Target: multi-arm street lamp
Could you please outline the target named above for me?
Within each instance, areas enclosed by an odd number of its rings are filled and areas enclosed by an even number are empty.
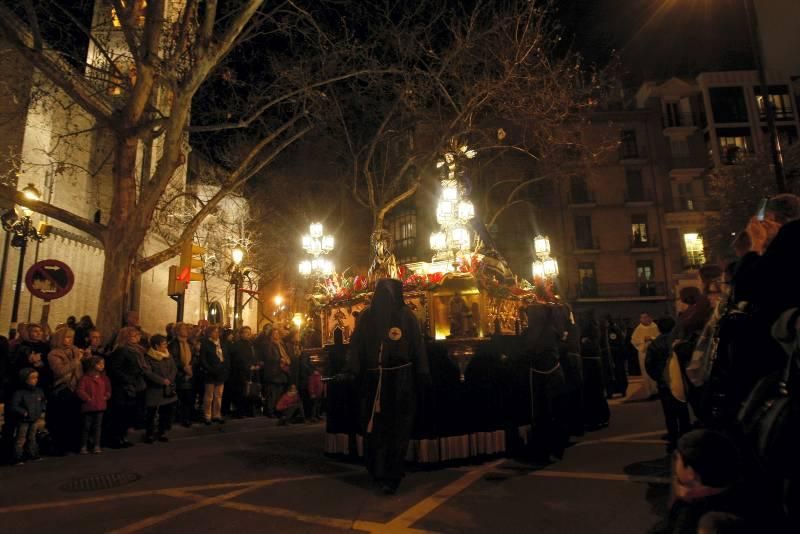
[[[335,269],[334,264],[323,256],[333,251],[334,247],[334,237],[331,235],[324,235],[324,229],[322,223],[312,223],[309,228],[309,234],[302,236],[302,247],[313,258],[302,261],[299,265],[299,273],[304,276],[311,277],[327,276],[332,275]]]
[[[548,279],[556,277],[559,273],[557,260],[550,256],[551,249],[549,237],[538,235],[534,239],[534,249],[536,257],[532,264],[532,274],[534,278]]]
[[[17,206],[8,210],[0,217],[3,229],[11,235],[11,246],[19,249],[19,260],[12,309],[11,322],[12,328],[16,328],[22,281],[27,243],[30,239],[40,242],[47,236],[35,227],[31,218],[33,211],[25,206]],[[33,184],[29,183],[22,191],[25,197],[31,200],[40,200],[40,194]]]

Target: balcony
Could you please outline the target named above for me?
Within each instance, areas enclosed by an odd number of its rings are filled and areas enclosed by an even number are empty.
[[[643,239],[632,237],[630,245],[630,253],[648,253],[657,252],[660,250],[658,244],[655,240],[641,240]]]
[[[627,191],[625,195],[624,201],[627,206],[635,207],[638,206],[648,206],[654,204],[654,196],[650,191],[642,190],[638,191]]]
[[[584,188],[572,188],[569,193],[569,207],[593,207],[597,204],[594,192]]]
[[[684,112],[680,112],[678,113],[671,113],[665,114],[662,118],[662,125],[664,129],[677,128],[687,128],[692,129],[705,127],[706,123],[704,113]]]
[[[640,164],[646,162],[647,156],[647,150],[631,144],[622,143],[618,150],[619,159],[621,163]]]
[[[600,252],[600,247],[598,239],[596,237],[590,236],[589,238],[581,239],[576,239],[575,243],[574,252],[576,254],[592,254]]]
[[[631,301],[662,300],[666,300],[666,287],[664,282],[659,282],[649,281],[638,283],[615,283],[597,284],[595,280],[590,279],[586,279],[577,287],[577,297],[579,301],[595,302],[606,301]]]
[[[693,196],[681,196],[673,197],[670,212],[694,212],[715,211],[719,209],[719,200],[700,195],[695,195]]]

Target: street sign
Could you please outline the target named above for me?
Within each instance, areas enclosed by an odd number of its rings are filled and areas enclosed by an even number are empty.
[[[47,259],[38,262],[31,266],[26,273],[25,282],[26,286],[31,294],[46,301],[57,299],[66,295],[72,289],[74,282],[74,275],[71,269],[64,263],[60,261],[51,259]]]

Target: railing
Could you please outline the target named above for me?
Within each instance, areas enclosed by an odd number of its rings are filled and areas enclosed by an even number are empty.
[[[662,118],[662,124],[664,128],[679,127],[704,127],[704,119],[703,114],[690,112],[680,112],[676,114],[671,113],[665,114]]]
[[[594,192],[590,191],[587,189],[572,189],[569,194],[569,203],[573,205],[592,204],[596,204],[596,198]]]
[[[631,237],[631,249],[649,249],[658,248],[658,244],[656,240],[652,239],[648,240],[642,240],[641,238]]]
[[[635,192],[627,191],[625,194],[624,201],[627,203],[646,202],[650,202],[654,201],[653,195],[650,191],[644,190],[643,191]]]
[[[719,201],[720,200],[704,196],[679,196],[673,197],[672,208],[670,211],[674,212],[687,211],[715,211],[719,209]]]
[[[586,279],[577,287],[577,294],[578,298],[633,298],[653,296],[658,296],[662,297],[666,295],[665,283],[648,281],[639,283],[618,283],[598,284],[593,280]]]
[[[619,147],[619,160],[634,159],[642,159],[647,157],[647,151],[645,148],[628,144],[622,143]]]
[[[575,244],[575,250],[600,250],[599,240],[593,236],[586,239],[580,240],[576,239]]]

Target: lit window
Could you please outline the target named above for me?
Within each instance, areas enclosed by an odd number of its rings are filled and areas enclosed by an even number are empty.
[[[633,215],[631,220],[632,238],[634,247],[643,247],[648,245],[649,237],[648,239],[647,215]]]
[[[704,241],[701,235],[697,233],[686,233],[683,235],[686,252],[687,262],[689,266],[699,266],[705,263]]]
[[[398,254],[398,260],[402,263],[413,261],[416,236],[416,212],[412,210],[400,213],[391,223],[392,231],[394,237],[395,247]]]

